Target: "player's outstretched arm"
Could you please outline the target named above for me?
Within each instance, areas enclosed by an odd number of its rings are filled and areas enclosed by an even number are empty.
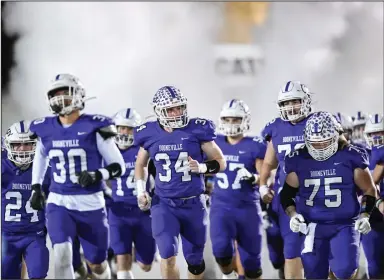
[[[296,208],[295,198],[296,196],[298,191],[299,185],[299,180],[297,174],[294,172],[292,172],[287,175],[283,188],[280,193],[280,201],[283,208],[287,215],[292,218],[296,213],[297,215]]]
[[[276,153],[273,144],[272,140],[271,139],[268,143],[264,159],[262,163],[260,174],[260,186],[265,185],[267,185],[268,178],[270,177],[271,173],[272,170],[277,168],[278,164],[278,162],[276,158]]]
[[[226,168],[226,161],[222,152],[218,145],[217,145],[215,141],[208,141],[210,142],[206,142],[202,143],[201,147],[204,153],[206,154],[208,161],[212,161],[215,160],[219,163],[220,167],[220,170],[218,171],[224,171]]]
[[[147,173],[147,167],[149,159],[149,153],[142,147],[140,147],[139,152],[138,152],[135,164],[135,177],[137,193],[138,205],[141,210],[145,211],[149,209],[151,205],[151,198],[146,190],[146,181],[148,176]]]
[[[33,161],[32,170],[32,191],[33,193],[31,199],[31,207],[36,210],[42,210],[45,205],[45,198],[44,193],[42,189],[42,184],[44,180],[45,174],[47,170],[49,162],[43,145],[40,138],[39,138],[36,145],[36,149],[35,156]]]
[[[306,235],[307,229],[304,217],[296,212],[296,207],[295,198],[297,194],[299,186],[299,180],[297,174],[294,172],[290,172],[287,176],[282,190],[280,193],[280,202],[287,215],[290,217],[290,229],[294,232],[302,232]]]
[[[369,221],[369,217],[375,206],[376,201],[377,197],[377,191],[374,184],[371,174],[368,168],[363,169],[361,168],[355,168],[354,173],[354,182],[360,189],[364,194],[362,198],[361,205],[360,217],[355,224],[355,229],[361,233],[366,234],[371,231],[371,227]]]
[[[379,185],[380,183],[384,178],[384,164],[377,164],[374,169],[372,175],[373,180],[376,185]]]
[[[271,203],[272,200],[274,196],[274,192],[268,186],[268,180],[271,175],[272,170],[277,168],[278,164],[278,163],[272,140],[271,139],[268,143],[264,159],[262,165],[260,173],[259,186],[260,195],[264,203]]]
[[[113,137],[105,138],[98,132],[96,135],[97,145],[98,149],[106,164],[105,168],[100,168],[99,171],[101,172],[103,181],[114,178],[119,177],[124,174],[126,169],[124,159],[122,155],[114,141]]]

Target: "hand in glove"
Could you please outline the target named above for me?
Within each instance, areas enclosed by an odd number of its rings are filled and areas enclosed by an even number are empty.
[[[371,230],[370,222],[369,221],[369,217],[364,216],[360,216],[358,220],[355,223],[355,230],[363,234],[366,234],[370,232]]]
[[[42,186],[39,184],[36,184],[32,185],[32,196],[30,202],[32,209],[37,210],[43,210],[45,206],[45,196],[42,190]]]
[[[290,220],[290,229],[294,232],[296,233],[305,231],[306,225],[304,217],[300,214],[295,214]]]
[[[98,170],[94,171],[83,171],[78,174],[76,174],[78,177],[78,182],[82,187],[86,187],[94,184],[101,181],[102,179],[102,175],[100,171]]]
[[[249,172],[246,168],[243,167],[241,168],[236,169],[237,173],[237,175],[234,182],[235,184],[240,183],[240,181],[246,180],[250,182],[251,184],[255,184],[258,179],[259,176],[257,174],[253,174]]]
[[[137,200],[139,208],[143,211],[146,211],[150,209],[151,205],[151,198],[148,192],[144,191],[137,196]]]

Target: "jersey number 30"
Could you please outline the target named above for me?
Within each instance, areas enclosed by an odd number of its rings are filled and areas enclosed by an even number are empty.
[[[54,149],[50,150],[48,155],[50,159],[57,158],[58,160],[55,166],[58,172],[53,172],[53,178],[55,182],[62,184],[66,182],[67,170],[65,166],[67,162],[68,166],[69,172],[69,177],[70,181],[74,184],[78,184],[78,176],[76,175],[75,162],[75,158],[79,158],[80,168],[81,171],[87,171],[87,160],[86,151],[81,148],[75,148],[69,150],[66,155],[68,160],[66,160],[64,152],[62,150]]]

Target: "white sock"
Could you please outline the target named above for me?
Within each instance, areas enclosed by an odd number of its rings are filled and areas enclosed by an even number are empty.
[[[92,276],[96,279],[111,279],[112,275],[111,277],[111,271],[108,263],[107,266],[103,273],[99,274],[97,274],[94,272],[92,272]]]
[[[117,271],[117,279],[134,279],[134,277],[132,271]]]
[[[235,271],[233,271],[229,274],[223,274],[222,280],[223,279],[238,279],[238,277]]]
[[[55,279],[75,279],[75,275],[74,270],[72,264],[72,244],[69,242],[65,242],[63,243],[55,244],[53,247],[53,252],[55,261],[54,264],[54,269]]]

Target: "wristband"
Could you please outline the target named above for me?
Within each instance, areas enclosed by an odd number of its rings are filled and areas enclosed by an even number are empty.
[[[144,193],[145,193],[146,189],[146,182],[144,180],[140,179],[136,181],[136,184],[137,194],[140,195]]]

